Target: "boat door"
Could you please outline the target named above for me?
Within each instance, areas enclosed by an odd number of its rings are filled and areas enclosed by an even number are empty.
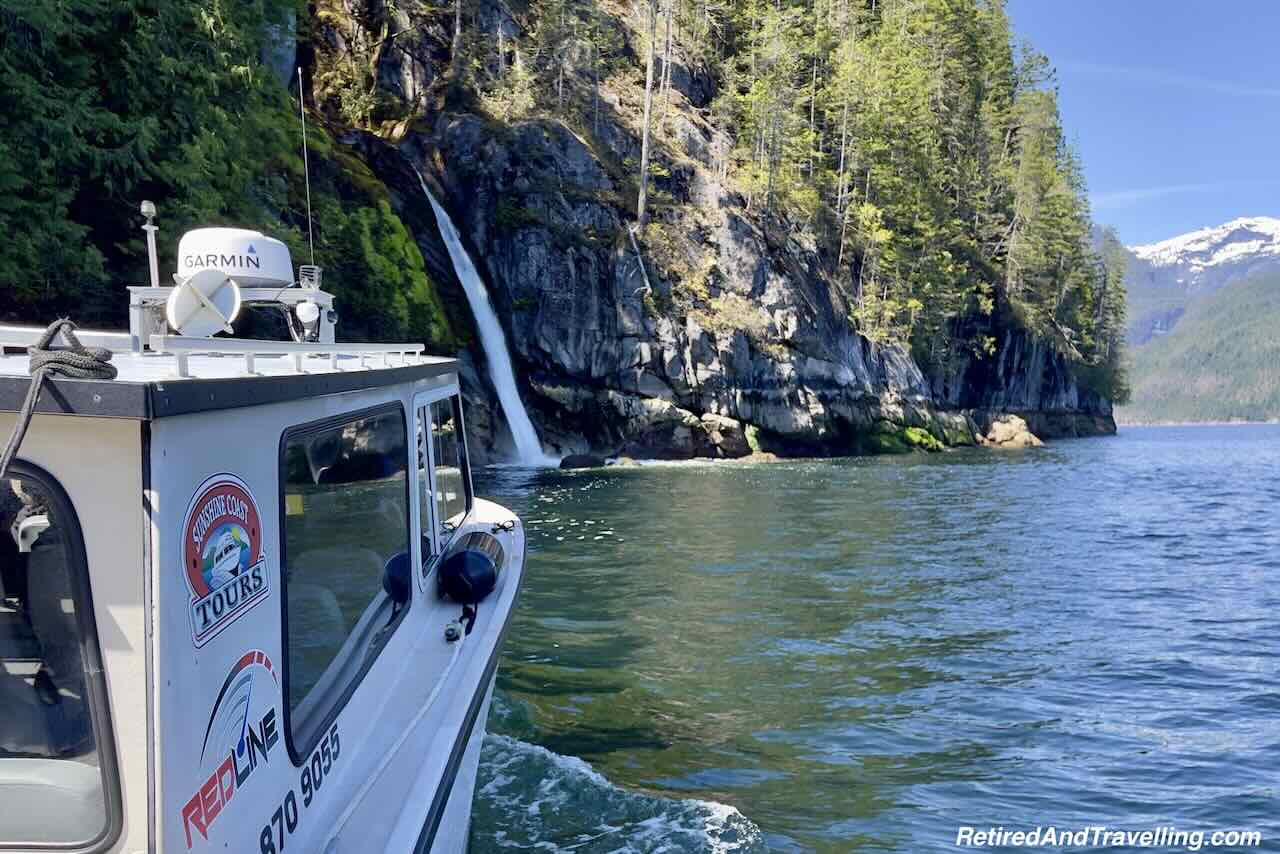
[[[415,492],[415,515],[422,527],[419,580],[423,590],[434,567],[465,519],[473,495],[469,467],[466,463],[465,434],[460,399],[455,386],[418,393],[413,399],[413,413],[418,488]]]

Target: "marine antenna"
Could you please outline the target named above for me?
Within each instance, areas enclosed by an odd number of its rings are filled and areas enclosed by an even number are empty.
[[[315,266],[314,243],[312,228],[312,222],[311,201],[309,179],[309,157],[307,148],[306,125],[302,69],[300,64],[297,70],[299,86],[299,103],[302,128],[302,135],[304,162],[304,177],[306,188],[306,198],[308,235],[311,265]]]

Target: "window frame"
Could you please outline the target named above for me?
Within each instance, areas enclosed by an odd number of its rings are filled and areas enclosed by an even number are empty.
[[[445,390],[435,390],[416,396],[413,401],[415,429],[420,423],[423,428],[428,450],[429,491],[432,503],[428,510],[431,523],[431,536],[436,549],[429,562],[420,558],[420,576],[423,581],[427,579],[469,518],[474,508],[475,497],[472,480],[460,388],[453,387]],[[457,424],[460,462],[464,472],[463,478],[465,498],[463,519],[446,539],[441,534],[436,501],[437,493],[433,406],[448,401]],[[419,413],[425,409],[428,418],[423,422]],[[418,515],[419,525],[422,519],[422,511],[420,507]],[[414,466],[418,462],[415,449]]]
[[[282,709],[284,740],[290,760],[295,767],[301,767],[348,704],[374,664],[381,659],[382,653],[399,630],[414,601],[412,585],[409,600],[402,608],[390,634],[377,655],[366,659],[357,673],[321,717],[312,737],[304,744],[295,744],[292,726],[292,705],[290,701],[290,673],[287,562],[286,506],[286,450],[291,439],[348,424],[369,417],[392,412],[398,414],[405,433],[405,514],[407,545],[411,555],[413,547],[413,492],[416,487],[416,473],[412,471],[408,454],[410,444],[409,423],[402,400],[395,400],[286,427],[282,432],[277,451],[278,466],[277,477],[279,548],[279,564],[282,661],[281,671]],[[379,580],[381,595],[387,595]]]
[[[425,584],[443,552],[444,548],[439,536],[434,497],[435,491],[434,450],[431,438],[430,408],[434,400],[441,399],[438,390],[416,395],[412,401],[412,410],[414,437],[413,463],[414,467],[413,511],[418,525],[419,535],[414,545],[417,550],[418,580],[425,592]],[[428,503],[422,507],[422,491],[419,479],[419,464],[418,439],[421,431],[426,455],[426,462]],[[430,537],[431,555],[422,553],[423,539]],[[428,414],[428,420],[424,422],[420,414],[425,410]],[[428,524],[424,529],[423,523],[425,518]]]
[[[62,525],[66,543],[70,581],[76,601],[76,616],[87,699],[103,786],[105,822],[98,836],[84,844],[35,843],[0,841],[0,851],[51,851],[78,854],[97,854],[108,850],[120,840],[124,823],[122,792],[105,667],[101,655],[85,542],[73,502],[56,478],[42,467],[18,458],[12,462],[4,477],[32,481],[45,491]]]

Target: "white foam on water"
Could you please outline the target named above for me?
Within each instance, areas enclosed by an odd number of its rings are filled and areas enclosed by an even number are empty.
[[[741,466],[752,466],[777,465],[779,460],[768,457],[745,456],[737,458],[719,458],[699,457],[688,459],[665,459],[635,458],[624,464],[616,461],[611,461],[606,464],[610,469],[643,468],[719,468]],[[598,469],[584,469],[583,471],[598,471]],[[793,459],[782,462],[798,462]]]
[[[665,798],[618,787],[584,761],[503,735],[488,735],[484,743],[473,827],[472,850],[513,849],[547,851],[556,854],[655,854],[659,852],[697,852],[701,854],[753,854],[767,850],[760,829],[734,807],[711,801]]]
[[[560,461],[545,453],[520,397],[505,336],[484,284],[473,262],[462,243],[459,233],[446,212],[431,192],[422,175],[415,170],[423,191],[433,209],[440,232],[459,280],[463,286],[479,333],[489,372],[513,438],[519,463],[528,466],[556,466]]]

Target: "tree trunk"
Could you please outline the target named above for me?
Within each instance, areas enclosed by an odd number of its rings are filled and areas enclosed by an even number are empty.
[[[646,208],[648,185],[648,167],[650,147],[650,129],[653,93],[656,35],[657,0],[649,0],[649,43],[643,116],[642,147],[640,169],[640,186],[638,199],[637,218],[639,227],[643,228],[646,222]]]
[[[775,190],[775,179],[780,159],[781,130],[780,125],[779,110],[775,109],[770,121],[770,133],[768,149],[766,157],[767,177],[767,182],[765,202],[765,210],[770,212],[773,210]]]
[[[560,45],[557,75],[557,110],[563,114],[564,94],[564,76],[566,56],[565,58],[566,45]],[[562,5],[559,25],[560,29],[559,33],[562,38],[565,32],[565,7]]]
[[[669,107],[671,74],[670,70],[672,46],[672,13],[675,0],[667,0],[665,19],[665,39],[662,74],[662,83],[663,103],[659,125],[661,126],[665,121]]]
[[[599,76],[600,55],[599,44],[595,43],[593,49],[593,134],[598,137],[599,133],[600,101]]]
[[[837,183],[836,211],[843,221],[844,215],[846,187],[846,158],[848,142],[848,127],[849,99],[847,91],[844,98],[843,111],[841,123],[841,139]]]
[[[455,0],[454,9],[454,29],[452,37],[450,65],[450,75],[456,78],[459,74],[461,62],[462,30],[462,0]]]
[[[809,134],[808,175],[811,180],[815,170],[815,165],[813,139],[815,129],[816,107],[816,87],[819,50],[815,48],[812,69],[809,120]],[[814,36],[816,42],[818,35],[818,7],[817,0],[813,1],[813,13]]]

